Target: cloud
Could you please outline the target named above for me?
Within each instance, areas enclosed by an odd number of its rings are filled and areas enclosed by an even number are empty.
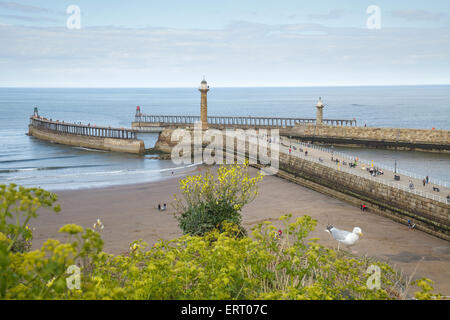
[[[26,16],[10,15],[0,14],[0,18],[7,19],[17,20],[21,21],[32,22],[61,22],[61,20],[45,17],[30,16]]]
[[[345,10],[341,9],[333,9],[326,13],[316,14],[310,14],[309,13],[308,18],[316,20],[336,20],[340,19],[344,16],[345,12]]]
[[[420,20],[430,21],[434,21],[443,19],[446,15],[443,13],[435,12],[431,12],[426,10],[418,9],[408,9],[404,10],[397,10],[392,12],[393,16],[405,19],[409,21]]]
[[[406,28],[371,30],[360,28],[331,28],[318,24],[296,24],[274,25],[245,22],[236,22],[220,30],[157,28],[138,28],[100,27],[71,30],[64,28],[41,28],[10,26],[0,26],[0,86],[28,85],[33,86],[128,86],[134,87],[190,86],[205,74],[218,85],[242,85],[247,86],[270,85],[321,85],[409,83],[450,83],[450,28],[410,29]]]
[[[22,12],[27,13],[46,13],[50,12],[47,9],[39,7],[27,5],[25,5],[15,2],[10,2],[0,1],[0,8],[6,9],[9,10]]]

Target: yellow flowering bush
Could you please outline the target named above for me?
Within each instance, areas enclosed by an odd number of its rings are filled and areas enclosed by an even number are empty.
[[[25,188],[12,184],[8,186],[0,185],[0,298],[7,299],[38,299],[63,298],[68,296],[66,285],[66,271],[69,266],[78,263],[86,270],[97,260],[102,248],[103,243],[99,235],[91,230],[86,230],[83,235],[83,229],[79,226],[71,224],[61,228],[60,232],[68,234],[69,242],[65,243],[50,239],[45,242],[41,249],[29,252],[28,247],[22,243],[32,240],[32,231],[29,227],[30,220],[37,217],[37,210],[43,207],[51,208],[56,212],[60,211],[59,205],[55,205],[58,196],[47,191],[37,188]]]
[[[104,254],[95,262],[92,271],[83,282],[82,288],[69,297],[79,299],[274,299],[395,299],[404,298],[405,280],[387,264],[365,258],[352,257],[317,244],[317,239],[307,239],[309,232],[314,229],[317,222],[308,216],[299,217],[293,223],[290,216],[284,216],[279,219],[283,222],[283,238],[276,237],[277,230],[271,222],[264,222],[255,227],[252,232],[252,237],[238,237],[239,226],[225,222],[222,230],[215,229],[204,236],[185,235],[170,241],[160,241],[150,248],[143,241],[137,241],[131,244],[129,254],[116,256]],[[381,268],[381,288],[372,290],[367,287],[366,283],[369,276],[365,270],[373,263]]]
[[[87,229],[71,224],[62,227],[59,231],[67,235],[67,242],[48,239],[40,249],[29,252],[16,252],[11,250],[11,243],[17,238],[14,234],[7,236],[7,230],[22,230],[9,225],[16,223],[6,218],[0,233],[0,299],[7,299],[400,299],[405,298],[406,279],[387,264],[363,257],[359,258],[324,247],[317,243],[317,239],[307,239],[317,222],[307,215],[293,220],[289,214],[279,218],[284,236],[278,236],[277,229],[271,222],[266,221],[254,227],[250,236],[241,236],[239,225],[223,220],[220,230],[216,228],[202,236],[188,234],[170,241],[160,241],[150,247],[140,239],[131,244],[128,253],[120,255],[111,255],[102,251],[103,243],[99,232],[94,229]],[[2,212],[14,212],[22,197],[26,199],[39,192],[34,208],[41,206],[54,207],[55,196],[32,189],[19,189],[15,186],[2,187]],[[375,263],[381,270],[381,288],[372,290],[367,287],[367,268]],[[432,293],[432,281],[422,278],[417,284],[422,291],[415,294],[416,299],[437,299],[441,296]],[[75,276],[79,277],[79,287],[68,286]],[[68,272],[74,266],[81,271],[77,274]],[[5,214],[1,217],[11,217]]]
[[[175,197],[175,201],[176,217],[179,221],[179,225],[185,234],[198,235],[204,235],[208,232],[216,228],[222,231],[223,222],[227,221],[235,224],[241,226],[241,216],[240,212],[245,204],[250,202],[257,196],[258,190],[258,183],[263,179],[260,173],[255,177],[251,177],[248,171],[248,162],[240,165],[221,166],[218,170],[216,176],[210,172],[193,176],[189,176],[184,179],[180,180],[181,198]],[[240,226],[239,233],[245,234],[245,230]]]
[[[32,231],[29,227],[30,220],[37,217],[37,210],[41,207],[52,207],[53,203],[57,200],[57,196],[39,188],[26,188],[12,184],[8,186],[4,185],[0,185],[0,232],[10,240],[5,249],[17,252],[25,252],[31,247]],[[55,213],[60,210],[59,206],[54,206]]]

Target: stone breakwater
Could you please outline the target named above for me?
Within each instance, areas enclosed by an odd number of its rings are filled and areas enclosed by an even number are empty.
[[[69,133],[65,133],[54,131],[40,127],[36,127],[30,124],[28,134],[39,139],[65,145],[110,151],[137,154],[143,154],[145,151],[144,141],[136,139],[125,139],[105,137],[100,137],[86,136]]]
[[[442,202],[438,201],[366,178],[323,165],[319,163],[280,152],[278,176],[311,189],[345,201],[357,206],[364,204],[368,207],[370,211],[390,218],[398,222],[406,225],[408,220],[413,220],[418,229],[440,238],[450,241],[450,205]],[[170,139],[174,129],[164,129],[159,138],[155,148],[163,152],[170,153],[177,143]],[[224,153],[231,151],[224,148]],[[262,167],[259,163],[256,167]]]
[[[450,205],[415,194],[346,172],[341,171],[303,159],[280,153],[280,168],[278,176],[307,187],[314,190],[351,203],[357,206],[364,204],[373,212],[386,216],[396,221],[406,225],[408,220],[413,220],[418,229],[446,240],[450,242]]]
[[[412,150],[445,153],[450,153],[450,131],[446,130],[409,129],[405,128],[387,128],[344,126],[320,125],[301,123],[294,126],[279,126],[280,136],[291,137],[301,141],[334,145],[353,147],[380,148],[398,150]],[[188,130],[192,130],[192,125],[188,124],[158,123],[141,123],[135,122],[131,125],[137,130],[143,132],[162,132],[166,129],[184,128]],[[224,125],[211,123],[207,127],[221,130],[228,129],[273,129],[272,127],[256,126],[250,125],[230,124]]]
[[[317,125],[299,124],[292,128],[280,129],[280,135],[287,136],[301,140],[306,141],[345,146],[360,146],[374,148],[383,148],[401,150],[415,150],[437,152],[450,153],[450,131],[446,130],[440,130],[385,128],[365,127],[339,126]]]

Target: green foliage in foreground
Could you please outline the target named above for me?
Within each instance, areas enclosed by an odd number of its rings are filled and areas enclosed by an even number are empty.
[[[49,239],[40,250],[28,252],[16,252],[12,250],[12,242],[27,230],[10,212],[20,212],[25,223],[36,214],[34,208],[41,206],[52,207],[56,198],[43,190],[0,186],[0,253],[0,298],[5,299],[398,299],[404,297],[405,281],[389,265],[364,258],[351,257],[319,245],[314,239],[307,240],[308,235],[314,228],[317,222],[308,216],[299,217],[292,223],[289,215],[279,218],[284,225],[282,239],[276,237],[276,229],[270,221],[262,223],[254,228],[251,237],[241,237],[239,226],[224,222],[221,232],[217,229],[203,236],[186,235],[171,241],[161,241],[149,249],[142,241],[133,242],[127,254],[115,256],[102,252],[103,242],[99,233],[92,229],[85,229],[76,225],[66,225],[59,230],[67,235],[67,243]],[[369,275],[365,273],[370,264],[377,264],[381,269],[381,290],[370,290],[365,286]],[[67,282],[74,276],[67,273],[68,267],[75,264],[81,267],[81,289],[68,290]],[[422,291],[416,294],[416,298],[431,299],[439,297],[432,293],[431,283],[425,279],[418,284]]]
[[[239,227],[242,235],[246,235],[246,231],[241,224],[242,217],[240,212],[244,206],[254,200],[258,193],[258,185],[262,180],[263,176],[259,173],[256,177],[251,177],[248,170],[248,162],[240,165],[221,166],[217,171],[217,176],[209,172],[187,177],[179,181],[181,194],[179,198],[175,197],[175,208],[176,212],[175,216],[179,223],[180,229],[186,234],[203,236],[216,228],[222,231],[224,222],[230,222]]]

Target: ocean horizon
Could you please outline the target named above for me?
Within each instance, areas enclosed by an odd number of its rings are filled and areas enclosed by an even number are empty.
[[[26,135],[29,119],[36,105],[41,116],[67,122],[78,122],[117,127],[130,127],[134,117],[136,106],[140,106],[143,114],[198,115],[200,107],[200,95],[196,87],[188,88],[0,88],[0,130],[1,142],[0,165],[0,184],[15,183],[26,186],[40,186],[52,190],[90,188],[161,180],[175,172],[189,169],[173,165],[171,161],[158,160],[151,156],[129,155],[64,146],[38,140]],[[347,86],[325,87],[212,87],[208,95],[208,115],[227,116],[254,116],[315,118],[317,98],[322,97],[325,104],[324,119],[356,119],[359,126],[435,129],[450,130],[450,85],[436,85],[406,86]],[[450,154],[345,148],[338,148],[342,152],[393,166],[395,159],[401,169],[444,181],[450,181]],[[154,134],[144,134],[139,136],[144,140],[147,148],[152,147],[158,136]]]

